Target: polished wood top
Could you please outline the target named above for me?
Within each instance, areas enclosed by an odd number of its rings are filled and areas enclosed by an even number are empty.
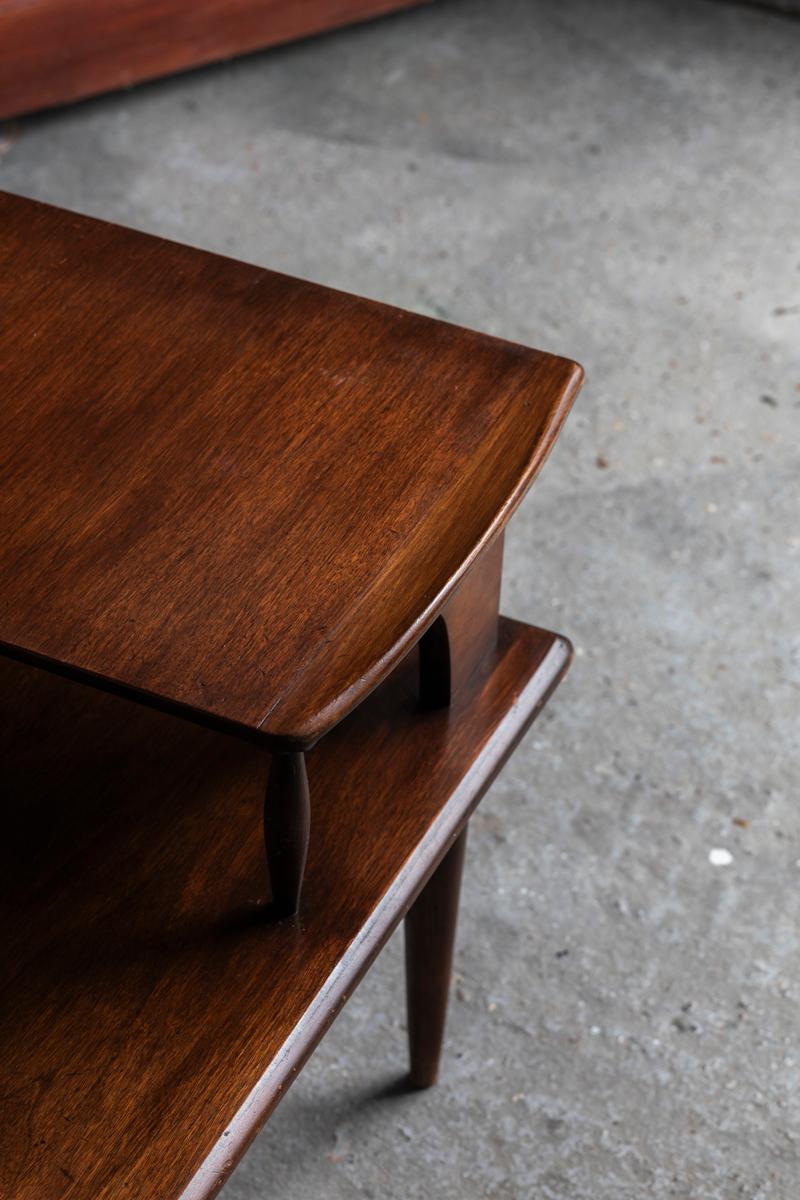
[[[267,755],[261,748],[17,662],[0,660],[0,759],[3,836],[0,840],[0,1193],[5,1200],[202,1200],[215,1194],[467,817],[478,798],[566,667],[570,650],[561,638],[501,619],[498,641],[470,695],[460,692],[450,709],[418,710],[415,653],[308,757],[315,816],[301,916],[280,922],[263,919],[269,896],[259,820]]]
[[[0,648],[223,727],[263,738],[272,747],[306,749],[350,711],[391,669],[430,623],[471,561],[512,512],[548,453],[579,384],[582,372],[568,361],[437,321],[20,198],[0,194],[0,528]]]

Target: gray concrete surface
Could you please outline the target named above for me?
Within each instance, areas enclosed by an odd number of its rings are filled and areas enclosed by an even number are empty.
[[[508,547],[505,610],[571,634],[579,653],[571,676],[484,802],[471,835],[447,1060],[439,1089],[416,1097],[392,1092],[404,1060],[401,945],[395,938],[226,1189],[225,1200],[376,1197],[760,1200],[800,1196],[800,825],[797,752],[800,691],[798,441],[800,414],[800,23],[762,10],[693,0],[442,1],[430,8],[12,125],[0,134],[0,185],[580,358],[589,381],[551,462],[515,522]],[[729,865],[711,865],[710,850],[728,850]]]

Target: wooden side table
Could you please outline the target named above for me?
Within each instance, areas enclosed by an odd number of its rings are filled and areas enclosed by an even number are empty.
[[[0,1193],[24,1200],[135,1196],[189,1200],[214,1194],[405,912],[412,1081],[425,1087],[435,1079],[442,1039],[467,816],[569,664],[569,644],[552,634],[498,617],[503,528],[550,448],[580,381],[580,369],[565,360],[15,197],[0,196],[1,403],[0,686],[7,836],[3,854],[4,997],[0,1042],[4,1096]],[[263,797],[268,870],[255,812]]]

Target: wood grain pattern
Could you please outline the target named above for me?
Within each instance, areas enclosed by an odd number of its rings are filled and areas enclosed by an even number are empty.
[[[466,574],[436,619],[419,642],[421,706],[428,708],[449,704],[452,696],[467,687],[490,659],[497,632],[502,576],[504,535],[501,531],[484,550]]]
[[[472,808],[566,668],[570,647],[556,636],[502,619],[491,671],[467,699],[454,697],[452,709],[418,711],[416,653],[307,758],[315,804],[302,916],[278,923],[263,920],[269,904],[258,819],[267,757],[263,749],[19,663],[0,660],[0,759],[4,838],[0,842],[0,922],[3,944],[0,1015],[0,1195],[18,1200],[202,1200],[215,1194],[391,932],[462,829]]]
[[[580,368],[565,360],[436,321],[19,198],[0,194],[0,526],[0,649],[222,728],[259,738],[274,750],[305,750],[353,709],[396,665],[436,617],[471,564],[503,526],[543,463],[581,380]]]
[[[29,0],[0,0],[0,119],[72,101],[305,36],[424,2],[418,0],[180,0]]]
[[[420,707],[426,708],[450,705],[454,694],[467,700],[470,689],[477,687],[483,674],[492,669],[498,630],[504,535],[500,532],[469,569],[439,615],[418,643]],[[309,838],[311,816],[309,788],[304,753],[273,753],[265,795],[264,812],[265,844],[273,895],[271,910],[276,919],[294,915],[299,909]],[[438,902],[430,911],[438,911]]]

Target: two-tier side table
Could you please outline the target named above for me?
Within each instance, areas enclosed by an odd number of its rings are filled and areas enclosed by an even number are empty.
[[[569,663],[569,643],[553,634],[498,616],[503,529],[551,447],[581,380],[580,369],[564,359],[21,198],[0,194],[0,771],[2,775],[2,998],[0,1016],[0,1195],[19,1200],[194,1200],[214,1195],[396,925],[405,915],[411,1081],[425,1087],[435,1079],[443,1033],[467,818]]]

